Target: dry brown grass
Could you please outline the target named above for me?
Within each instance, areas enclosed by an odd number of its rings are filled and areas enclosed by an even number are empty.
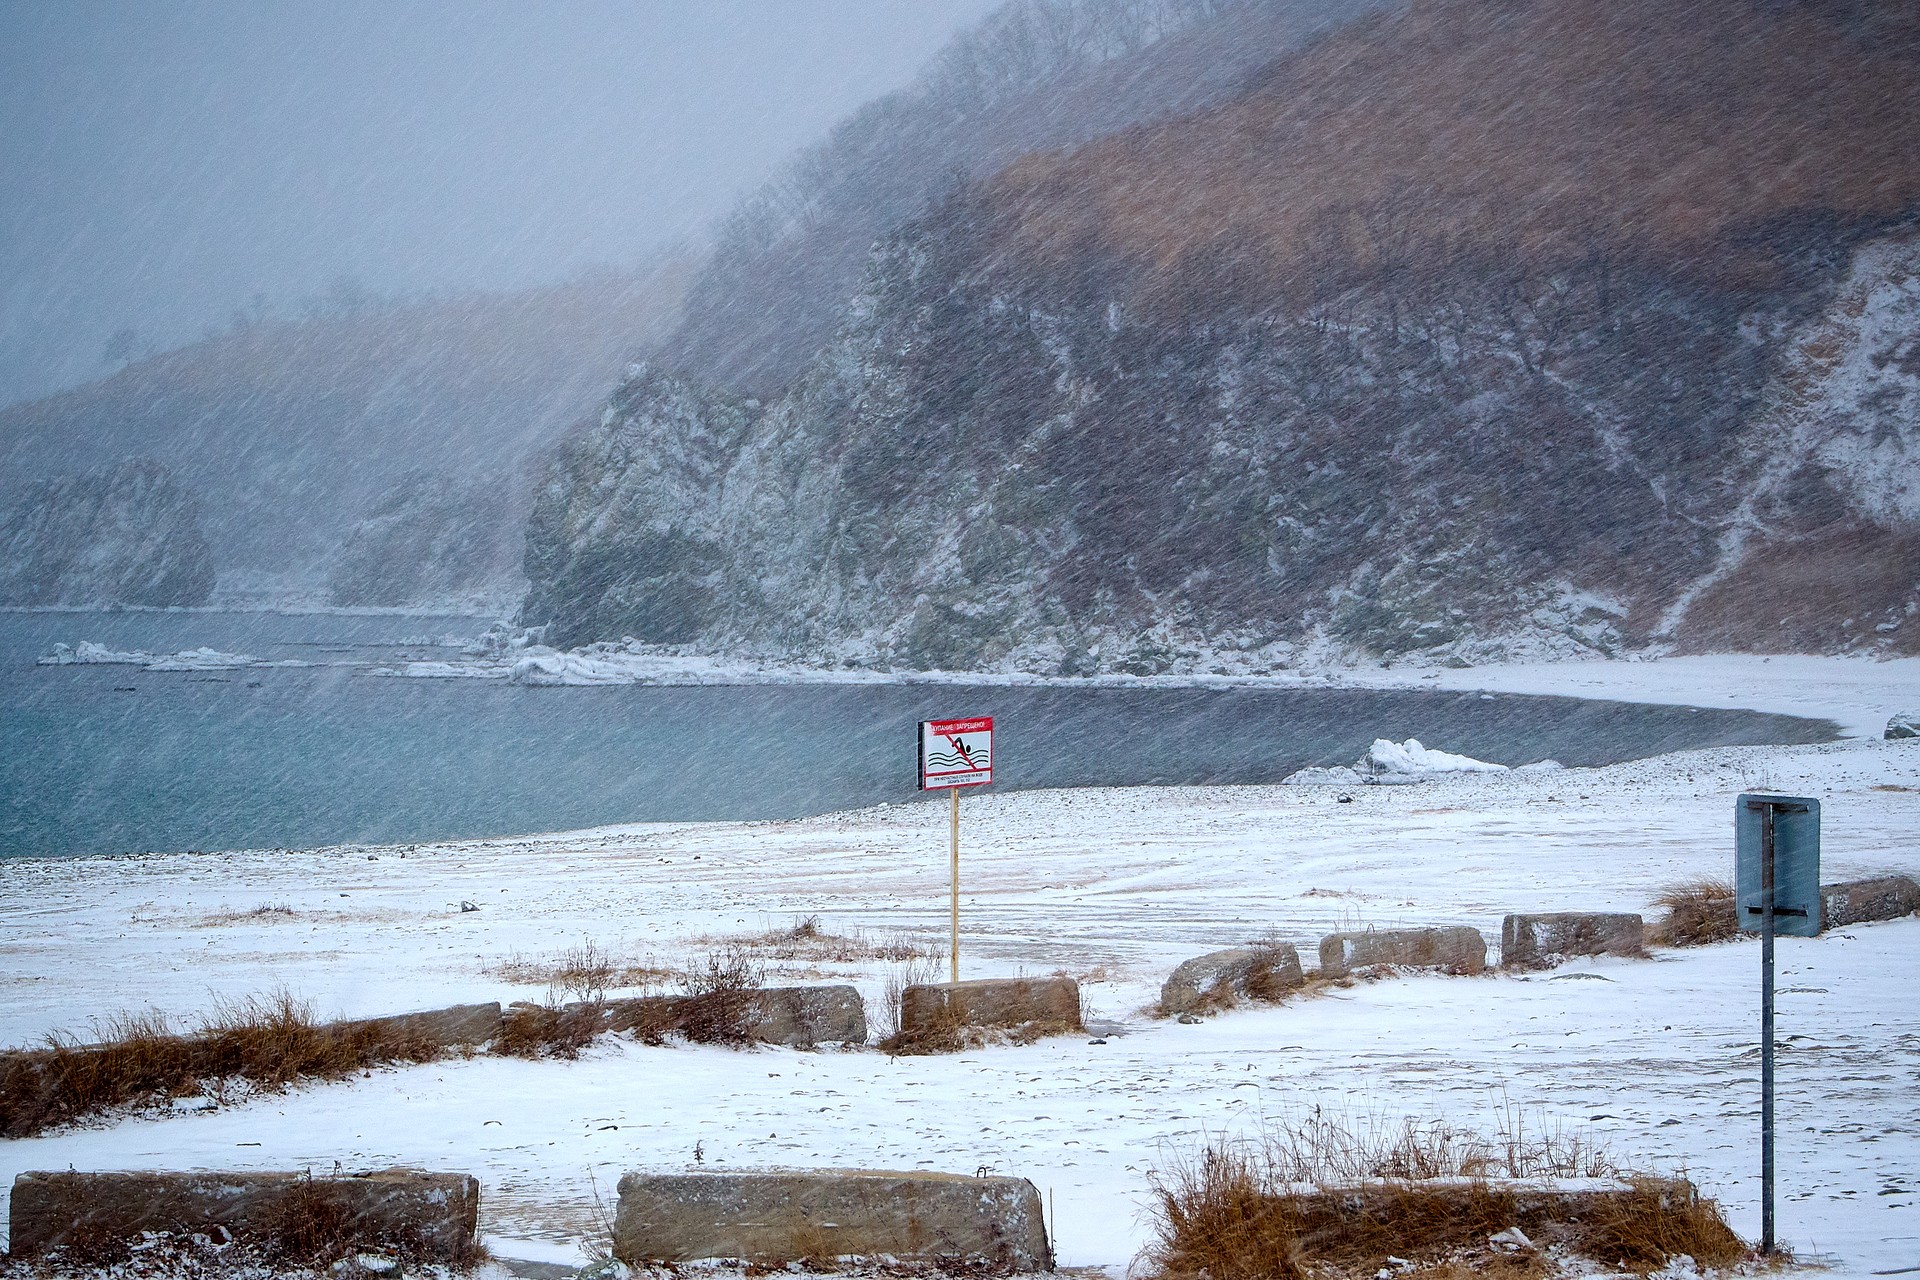
[[[1314,276],[1333,262],[1392,266],[1401,247],[1503,246],[1515,260],[1554,264],[1601,245],[1630,257],[1718,270],[1729,283],[1777,271],[1759,237],[1744,233],[1798,210],[1834,210],[1842,219],[1898,216],[1920,198],[1920,96],[1912,93],[1914,42],[1912,18],[1891,5],[1869,22],[1848,6],[1679,5],[1650,0],[1595,4],[1490,4],[1468,0],[1431,0],[1401,16],[1358,21],[1268,68],[1262,85],[1213,109],[1017,161],[991,181],[1000,206],[1016,211],[1008,258],[1027,253],[1084,263],[1090,246],[1165,278],[1227,245],[1233,269],[1266,296],[1311,296]]]
[[[936,1015],[910,1030],[896,1022],[895,1030],[877,1043],[878,1049],[896,1056],[923,1056],[967,1051],[994,1045],[1028,1045],[1049,1037],[1082,1034],[1086,1031],[1083,1021],[1063,1018],[1039,1018],[1017,1023],[997,1025],[970,1025],[953,1005],[944,1004]]]
[[[309,1007],[284,992],[270,996],[219,1004],[196,1030],[177,1034],[161,1014],[127,1014],[95,1025],[97,1045],[84,1045],[69,1037],[50,1037],[43,1049],[20,1051],[0,1057],[0,1136],[23,1137],[113,1107],[189,1094],[208,1081],[240,1079],[260,1087],[281,1088],[303,1077],[339,1079],[378,1064],[429,1061],[446,1053],[445,1046],[412,1030],[378,1021],[326,1025],[315,1022]]]
[[[764,987],[765,966],[745,944],[731,944],[708,953],[703,959],[689,964],[682,980],[685,995],[674,1003],[675,1028],[691,1042],[741,1047],[751,1042],[749,1018],[754,994]]]
[[[1604,1149],[1580,1132],[1528,1119],[1524,1112],[1509,1108],[1502,1113],[1491,1136],[1443,1121],[1356,1119],[1318,1109],[1299,1121],[1275,1121],[1259,1148],[1261,1165],[1278,1181],[1293,1184],[1345,1184],[1381,1179],[1418,1181],[1445,1178],[1500,1178],[1513,1180],[1616,1177],[1621,1173]]]
[[[591,938],[552,956],[531,959],[516,954],[487,971],[490,975],[521,986],[546,986],[552,1000],[572,999],[582,1001],[601,999],[613,992],[627,990],[649,991],[666,986],[680,977],[679,971],[609,951]]]
[[[903,1031],[902,1006],[904,992],[909,986],[926,985],[940,982],[946,979],[946,954],[925,954],[906,957],[895,962],[890,969],[882,993],[883,1015],[883,1043],[897,1040]]]
[[[1184,1014],[1203,1015],[1221,1012],[1237,1007],[1245,1000],[1269,1004],[1280,1003],[1306,992],[1308,985],[1319,979],[1318,971],[1303,974],[1303,981],[1298,983],[1283,982],[1276,970],[1280,965],[1282,954],[1274,936],[1264,936],[1247,940],[1245,944],[1263,952],[1244,977],[1244,996],[1227,976],[1218,979],[1200,993],[1196,1001],[1174,1007],[1165,1004],[1165,996],[1151,1008],[1152,1016],[1163,1019]]]
[[[573,1004],[516,1002],[505,1011],[500,1032],[494,1042],[494,1050],[501,1054],[529,1059],[552,1058],[572,1060],[606,1028],[606,1014],[603,1002],[592,1000]]]
[[[755,1042],[756,999],[764,987],[765,969],[755,955],[743,946],[735,943],[689,961],[679,977],[680,995],[661,994],[611,1002],[607,1006],[607,1029],[631,1033],[643,1043],[660,1045],[675,1035],[691,1042],[741,1048]]]
[[[1654,899],[1654,905],[1667,913],[1651,927],[1649,939],[1653,944],[1674,947],[1689,947],[1729,941],[1738,934],[1737,902],[1734,887],[1721,879],[1702,879],[1671,886]]]
[[[0,1138],[24,1137],[118,1107],[161,1102],[234,1079],[277,1090],[304,1079],[338,1080],[376,1065],[429,1062],[466,1046],[449,1046],[403,1019],[369,1019],[327,1024],[316,1022],[309,1006],[284,993],[219,1004],[194,1030],[177,1031],[159,1013],[125,1014],[94,1024],[93,1044],[54,1035],[43,1048],[0,1053]],[[620,1025],[652,1044],[676,1033],[693,1042],[741,1047],[751,1042],[753,998],[763,985],[764,967],[749,947],[734,943],[691,961],[676,974],[684,995],[617,1002],[627,1009]],[[572,1059],[611,1025],[604,990],[621,973],[596,945],[588,942],[547,970],[548,1000],[514,1003],[506,1012],[491,1051],[518,1057]]]
[[[1573,1201],[1529,1189],[1524,1181],[1488,1181],[1521,1170],[1555,1170],[1558,1177],[1606,1165],[1590,1149],[1583,1159],[1563,1142],[1517,1134],[1487,1140],[1439,1123],[1357,1132],[1317,1119],[1258,1145],[1214,1144],[1193,1160],[1154,1174],[1156,1240],[1146,1254],[1147,1273],[1157,1280],[1279,1280],[1372,1275],[1392,1257],[1415,1263],[1414,1276],[1497,1275],[1520,1278],[1548,1275],[1546,1248],[1645,1275],[1682,1253],[1707,1266],[1727,1266],[1747,1254],[1712,1202],[1700,1198],[1683,1182],[1650,1178],[1625,1178],[1614,1192]],[[1495,1248],[1489,1238],[1517,1226],[1535,1247]]]
[[[701,936],[692,940],[695,945],[718,949],[740,948],[758,957],[767,968],[782,973],[794,966],[896,964],[945,956],[940,945],[901,931],[875,938],[859,929],[845,935],[827,932],[816,913],[794,919],[788,925],[745,934]]]

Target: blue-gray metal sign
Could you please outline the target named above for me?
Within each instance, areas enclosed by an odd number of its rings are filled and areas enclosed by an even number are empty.
[[[1820,804],[1817,799],[1766,794],[1744,794],[1739,797],[1736,812],[1736,891],[1740,930],[1751,932],[1761,931],[1766,872],[1764,855],[1771,825],[1774,931],[1777,935],[1810,937],[1819,934],[1822,924],[1819,885]]]
[[[1819,801],[1810,798],[1745,793],[1738,798],[1736,810],[1736,902],[1740,929],[1758,931],[1761,939],[1761,1033],[1762,1223],[1760,1253],[1774,1253],[1775,1155],[1774,954],[1776,933],[1811,936],[1820,932],[1821,904],[1819,889]]]

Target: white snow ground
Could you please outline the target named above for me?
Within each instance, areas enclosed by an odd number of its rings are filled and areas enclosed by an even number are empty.
[[[1489,1128],[1514,1108],[1547,1125],[1587,1130],[1628,1162],[1690,1171],[1750,1238],[1757,1232],[1757,945],[1747,941],[1641,961],[1595,961],[1528,978],[1400,978],[1185,1026],[1142,1016],[1177,961],[1271,931],[1311,952],[1320,933],[1357,924],[1467,923],[1495,937],[1506,910],[1641,909],[1667,883],[1731,871],[1731,798],[1745,788],[1803,792],[1824,798],[1824,879],[1920,870],[1920,741],[1857,740],[1821,746],[1697,751],[1588,771],[1455,775],[1410,787],[1179,788],[968,795],[963,807],[963,963],[969,976],[1064,970],[1082,977],[1090,1015],[1127,1024],[1103,1045],[1072,1038],[937,1058],[600,1044],[575,1063],[479,1059],[414,1068],[0,1145],[0,1184],[33,1167],[357,1168],[397,1163],[473,1171],[483,1181],[484,1229],[507,1256],[576,1258],[595,1228],[593,1180],[609,1203],[620,1171],[648,1167],[756,1165],[912,1167],[1024,1174],[1054,1197],[1062,1263],[1122,1268],[1145,1241],[1145,1171],[1203,1142],[1319,1105],[1363,1117],[1439,1117]],[[700,936],[762,930],[817,911],[830,931],[940,935],[945,923],[945,804],[939,801],[784,822],[647,826],[455,845],[0,863],[0,1043],[20,1044],[122,1008],[204,1011],[214,999],[286,987],[327,1015],[392,1012],[478,999],[538,998],[493,973],[505,960],[551,957],[587,937],[631,959],[676,962],[710,947]],[[1920,1008],[1911,991],[1920,918],[1780,943],[1781,1235],[1845,1276],[1920,1267]],[[1834,716],[1851,728],[1917,703],[1907,663],[1860,664],[1862,679],[1809,687],[1790,673],[1748,694],[1750,704]],[[858,981],[877,1020],[886,967],[822,967],[807,978]],[[1709,695],[1747,660],[1714,659],[1693,675]],[[1438,672],[1500,689],[1547,676]]]

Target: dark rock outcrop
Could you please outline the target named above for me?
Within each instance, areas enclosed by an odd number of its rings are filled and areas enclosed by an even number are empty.
[[[199,501],[157,460],[130,460],[117,466],[29,484],[0,513],[0,605],[190,606],[206,603],[214,584],[213,562],[201,526]]]
[[[446,474],[410,471],[377,500],[349,534],[328,576],[328,593],[333,604],[351,606],[397,606],[448,600],[485,589],[514,576],[520,545],[514,518],[516,504],[511,480],[503,476],[463,480]]]

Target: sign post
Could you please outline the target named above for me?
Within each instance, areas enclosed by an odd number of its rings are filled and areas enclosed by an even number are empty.
[[[959,982],[959,870],[960,790],[965,787],[984,785],[992,781],[992,747],[993,721],[989,716],[968,719],[920,722],[917,737],[920,790],[946,788],[950,793],[950,929],[950,982]]]
[[[1762,949],[1761,999],[1762,1187],[1762,1254],[1771,1254],[1775,1250],[1774,1069],[1774,943],[1776,935],[1813,936],[1820,932],[1819,855],[1819,800],[1802,797],[1742,794],[1736,807],[1736,906],[1740,930],[1760,933]]]

